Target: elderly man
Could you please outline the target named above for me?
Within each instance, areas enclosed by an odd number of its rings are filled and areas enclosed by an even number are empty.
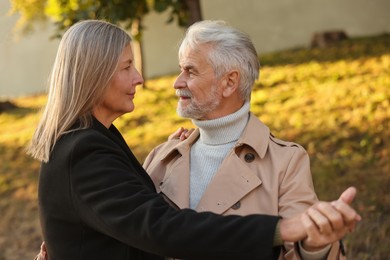
[[[184,141],[170,140],[154,149],[145,160],[144,167],[152,178],[157,188],[180,208],[190,208],[199,211],[210,211],[224,215],[270,214],[287,218],[297,215],[318,201],[313,187],[308,154],[300,145],[275,138],[270,131],[250,110],[250,99],[252,87],[259,74],[259,65],[257,53],[250,39],[246,34],[219,21],[202,21],[191,26],[188,30],[179,50],[179,60],[181,72],[174,84],[179,101],[177,111],[180,116],[190,118],[198,128]],[[285,243],[280,253],[279,259],[337,259],[342,256],[339,242],[318,247],[306,239],[294,245]]]

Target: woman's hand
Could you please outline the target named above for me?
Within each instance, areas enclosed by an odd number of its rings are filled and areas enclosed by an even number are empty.
[[[189,129],[189,130],[182,127],[181,127],[172,134],[168,137],[168,140],[176,139],[180,139],[180,141],[182,141],[188,138],[194,130],[193,128]]]
[[[317,250],[335,241],[342,239],[345,235],[354,230],[356,225],[361,219],[361,217],[350,205],[356,195],[356,190],[354,187],[350,187],[342,193],[339,199],[330,203],[326,202],[318,202],[310,208],[303,214],[302,219],[304,225],[307,233],[307,237],[303,241],[302,245],[306,250],[311,251]]]
[[[48,260],[48,255],[46,249],[46,247],[44,241],[43,241],[41,245],[39,254],[33,259],[36,260]]]

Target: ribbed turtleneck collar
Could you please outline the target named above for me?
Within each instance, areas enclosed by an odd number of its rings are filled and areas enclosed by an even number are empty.
[[[193,123],[199,128],[200,132],[200,137],[199,141],[205,144],[212,145],[218,145],[225,144],[237,141],[241,135],[248,121],[249,116],[250,102],[245,102],[243,106],[237,111],[233,113],[223,117],[211,120],[192,120]]]

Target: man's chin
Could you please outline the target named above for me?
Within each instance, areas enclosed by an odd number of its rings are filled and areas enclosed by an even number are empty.
[[[177,114],[181,117],[185,118],[189,118],[187,114],[187,113],[184,112],[184,111],[177,109]]]
[[[178,107],[177,109],[177,113],[180,117],[193,119],[194,118],[192,113],[191,113],[187,111],[182,109],[183,108]]]

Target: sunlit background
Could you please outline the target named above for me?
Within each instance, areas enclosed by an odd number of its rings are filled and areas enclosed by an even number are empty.
[[[364,218],[354,233],[349,234],[345,239],[349,259],[388,259],[390,255],[390,135],[390,34],[390,2],[386,0],[366,0],[324,1],[303,0],[289,1],[227,0],[200,1],[202,19],[222,19],[250,34],[257,48],[262,66],[260,78],[254,86],[251,109],[270,129],[277,138],[301,143],[310,154],[313,177],[318,195],[321,199],[328,200],[336,199],[338,194],[348,186],[356,186],[359,193],[354,205]],[[62,31],[57,26],[71,23],[63,16],[76,18],[80,9],[96,10],[97,6],[83,6],[76,0],[71,1],[61,10],[58,0],[11,1],[0,0],[0,160],[0,259],[32,259],[38,251],[42,239],[39,224],[37,208],[37,182],[39,163],[26,156],[24,149],[31,137],[39,117],[39,110],[45,103],[46,83],[58,44],[58,38],[49,39]],[[169,6],[154,6],[155,1],[126,1],[135,3],[146,2],[150,11],[140,19],[144,29],[142,34],[143,72],[147,80],[144,88],[139,87],[135,101],[136,107],[134,112],[124,116],[115,122],[139,160],[143,161],[150,150],[180,126],[192,127],[190,121],[179,118],[175,112],[177,102],[172,86],[177,70],[177,47],[186,25],[184,20],[182,27],[178,25],[178,18]],[[347,36],[334,40],[318,41],[321,45],[311,49],[314,34],[326,32],[343,32]],[[22,32],[26,29],[21,18],[34,27],[28,34]],[[101,1],[81,1],[87,5]],[[121,24],[125,27],[129,21],[124,19]],[[128,30],[136,33],[134,24]],[[173,19],[171,23],[167,23],[171,15]],[[22,26],[16,28],[18,20]]]

